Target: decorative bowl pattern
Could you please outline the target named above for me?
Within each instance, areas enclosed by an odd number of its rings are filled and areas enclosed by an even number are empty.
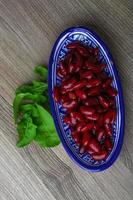
[[[63,32],[57,39],[54,45],[50,56],[49,63],[49,76],[48,80],[49,90],[49,94],[51,110],[57,131],[64,147],[68,154],[79,166],[92,172],[100,171],[104,170],[112,165],[118,156],[122,147],[124,131],[124,106],[122,92],[116,68],[113,61],[108,49],[98,36],[92,31],[87,28],[83,27],[72,27]],[[78,40],[87,45],[93,47],[98,47],[100,51],[100,59],[107,64],[106,72],[108,75],[113,77],[113,84],[112,82],[113,87],[117,89],[118,93],[116,98],[117,116],[115,123],[113,125],[113,140],[114,144],[113,149],[109,156],[108,156],[106,160],[98,162],[92,159],[88,153],[80,154],[78,147],[71,136],[71,132],[68,126],[63,121],[63,117],[65,114],[65,109],[59,104],[55,102],[52,96],[52,92],[55,85],[60,85],[60,78],[56,76],[56,70],[58,67],[58,61],[63,58],[67,51],[66,46],[67,44],[72,42]]]

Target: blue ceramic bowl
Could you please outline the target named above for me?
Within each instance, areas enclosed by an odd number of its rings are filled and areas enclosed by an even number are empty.
[[[49,76],[48,81],[49,89],[48,87],[49,93],[51,110],[56,128],[57,132],[64,147],[70,158],[81,167],[87,170],[92,172],[96,172],[104,170],[111,166],[117,158],[120,152],[123,143],[124,127],[124,106],[121,86],[115,65],[113,61],[110,53],[106,46],[96,33],[87,28],[83,27],[73,27],[66,30],[60,34],[55,43],[52,50],[49,61]],[[60,85],[60,78],[56,76],[56,70],[58,67],[58,62],[67,52],[66,45],[77,40],[91,47],[98,47],[100,51],[100,57],[107,65],[106,71],[108,75],[113,77],[113,84],[112,82],[113,87],[117,89],[118,93],[117,98],[116,96],[117,116],[116,120],[113,126],[113,139],[114,145],[112,151],[105,161],[97,161],[93,160],[91,156],[87,153],[81,154],[80,155],[78,146],[75,143],[71,136],[71,132],[68,126],[63,121],[63,116],[66,114],[61,104],[55,102],[52,96],[52,92],[55,85]]]

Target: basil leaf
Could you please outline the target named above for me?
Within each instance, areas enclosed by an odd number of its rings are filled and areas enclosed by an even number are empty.
[[[43,80],[47,80],[48,75],[48,71],[45,67],[41,66],[36,66],[34,70],[34,72],[40,75],[40,76]]]
[[[25,105],[21,105],[20,107],[20,111],[24,113],[27,112],[31,111],[29,112],[31,112],[33,108],[33,105],[31,104],[27,104]]]
[[[30,93],[21,93],[17,95],[16,96],[13,103],[14,116],[15,122],[16,124],[19,113],[20,109],[20,105],[21,105],[23,100],[27,100],[29,101],[30,99],[30,103],[38,102],[39,103],[43,104],[47,101],[46,97],[45,97],[42,95],[38,94],[34,94],[34,95]]]
[[[30,85],[26,84],[18,87],[16,90],[16,94],[24,93],[28,93],[26,92],[34,94],[38,93],[41,94],[47,90],[48,89],[48,85],[49,84],[38,81],[33,81],[31,86],[31,83]]]
[[[32,119],[31,117],[28,117],[27,120],[21,120],[23,121],[19,123],[17,128],[20,138],[19,136],[19,140],[17,144],[15,145],[18,147],[23,147],[27,145],[32,142],[36,135],[36,130],[37,126],[33,124]]]
[[[37,133],[35,139],[39,144],[40,145],[44,147],[52,147],[58,145],[60,142],[58,135],[55,128],[53,120],[51,114],[46,111],[43,107],[37,104],[36,105],[36,106],[38,110],[39,116],[39,118],[41,122],[40,126],[39,124],[37,128]]]

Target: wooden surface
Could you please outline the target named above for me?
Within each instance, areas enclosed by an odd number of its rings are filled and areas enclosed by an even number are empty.
[[[0,0],[0,200],[133,200],[133,89],[133,1],[123,0],[37,0]],[[101,173],[92,174],[84,171],[75,165],[69,158],[60,144],[57,148],[49,149],[43,149],[34,144],[30,145],[22,150],[15,147],[17,136],[12,118],[12,104],[15,88],[20,84],[24,83],[33,78],[33,67],[38,64],[47,64],[52,45],[60,32],[69,27],[78,25],[84,25],[89,27],[96,31],[106,43],[110,49],[112,53],[118,69],[121,79],[124,95],[126,111],[126,120],[124,144],[120,156],[114,165],[109,169]]]

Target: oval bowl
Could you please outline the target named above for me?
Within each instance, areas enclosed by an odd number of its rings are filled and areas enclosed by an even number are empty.
[[[112,165],[117,158],[120,152],[123,143],[124,127],[124,107],[122,91],[117,71],[111,55],[108,49],[104,43],[99,37],[98,35],[89,29],[84,27],[73,27],[66,30],[60,34],[55,43],[52,50],[49,60],[49,66],[48,83],[49,87],[48,89],[50,101],[50,105],[52,114],[57,132],[64,147],[70,158],[77,164],[81,167],[89,171],[94,172],[98,172],[106,169]],[[113,87],[117,89],[118,93],[116,97],[116,101],[117,115],[115,123],[113,125],[113,139],[114,145],[112,150],[106,160],[100,162],[93,160],[91,156],[87,153],[81,154],[79,152],[79,148],[75,143],[71,136],[71,132],[68,126],[63,121],[63,116],[66,114],[61,104],[55,102],[52,95],[52,92],[55,85],[60,85],[60,78],[56,74],[56,70],[58,67],[58,61],[67,53],[66,44],[78,40],[84,44],[93,47],[98,47],[100,51],[100,59],[104,61],[107,65],[106,69],[106,73],[113,77],[113,84],[112,82]]]

